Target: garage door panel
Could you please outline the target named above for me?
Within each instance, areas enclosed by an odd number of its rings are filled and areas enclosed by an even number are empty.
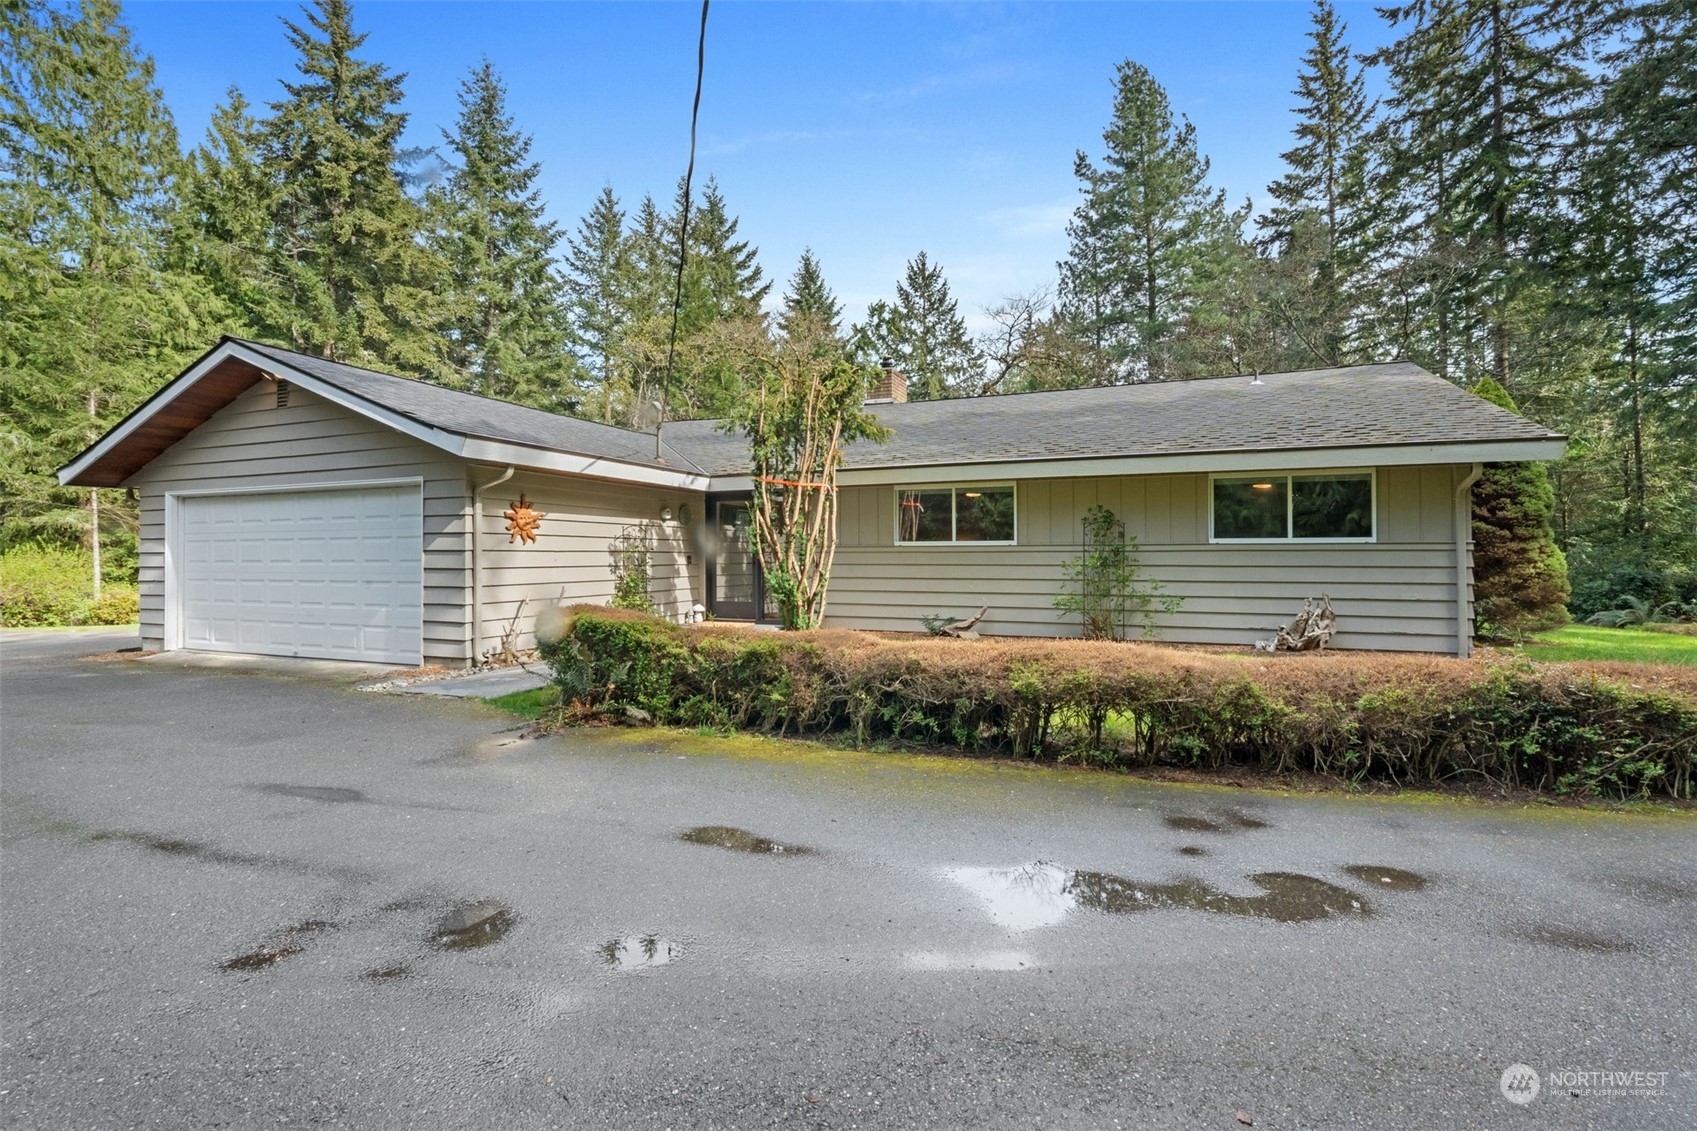
[[[180,507],[182,572],[179,578],[185,647],[415,664],[422,656],[422,507],[417,486],[334,490],[321,489],[184,498]]]

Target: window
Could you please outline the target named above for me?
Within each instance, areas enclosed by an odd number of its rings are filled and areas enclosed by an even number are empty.
[[[1012,484],[922,488],[898,488],[897,493],[897,544],[958,543],[1013,543],[1015,539],[1015,491]]]
[[[1216,476],[1212,481],[1212,539],[1216,541],[1245,540],[1319,540],[1370,541],[1375,537],[1373,472],[1338,472],[1244,476]]]

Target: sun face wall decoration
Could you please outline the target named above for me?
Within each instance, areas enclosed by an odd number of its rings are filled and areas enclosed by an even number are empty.
[[[536,540],[535,533],[545,513],[533,510],[522,492],[520,498],[516,503],[512,503],[502,516],[508,520],[506,527],[509,533],[509,543],[517,541],[533,544]]]

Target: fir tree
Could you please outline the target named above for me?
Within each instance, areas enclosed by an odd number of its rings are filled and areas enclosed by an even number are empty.
[[[518,132],[506,108],[506,89],[486,59],[460,84],[460,113],[454,132],[443,131],[444,141],[456,161],[442,189],[431,196],[440,219],[432,244],[445,263],[451,312],[444,326],[452,383],[479,394],[545,408],[560,409],[571,400],[567,377],[572,360],[566,349],[565,296],[555,268],[554,249],[560,237],[556,226],[545,218],[539,192],[533,186],[541,167],[529,160],[531,137]]]
[[[897,282],[895,303],[875,302],[869,307],[867,322],[854,331],[855,352],[866,364],[892,361],[907,378],[910,399],[935,400],[969,393],[982,381],[983,361],[971,339],[940,265],[931,262],[923,250],[906,265],[903,279]]]
[[[266,122],[264,157],[267,173],[278,186],[269,248],[286,302],[285,319],[265,328],[268,335],[288,342],[296,349],[354,363],[417,375],[444,374],[443,303],[438,297],[444,265],[422,242],[423,212],[404,190],[398,169],[418,154],[399,148],[407,117],[400,109],[403,77],[357,55],[367,36],[353,30],[349,0],[314,0],[303,25],[284,20],[288,40],[298,53],[299,82],[284,82],[285,98],[270,105],[274,115]]]
[[[190,155],[181,181],[179,203],[172,225],[171,256],[173,264],[204,279],[224,305],[226,322],[236,334],[250,335],[282,318],[275,281],[268,271],[266,242],[277,190],[260,163],[262,128],[239,89],[231,87],[225,104],[216,108],[204,142]]]
[[[1565,557],[1555,543],[1551,528],[1554,496],[1545,464],[1538,462],[1488,464],[1473,488],[1472,525],[1476,622],[1478,634],[1516,637],[1560,626],[1569,620],[1565,606],[1570,594]],[[1513,401],[1499,384],[1487,377],[1476,385],[1472,392],[1508,411],[1518,411]]]
[[[821,269],[810,248],[805,248],[797,268],[783,297],[783,310],[779,320],[780,329],[788,336],[797,324],[797,320],[804,317],[816,319],[832,338],[840,337],[842,307],[824,280]]]
[[[1538,323],[1539,315],[1523,306],[1545,294],[1535,256],[1544,229],[1558,220],[1565,138],[1590,84],[1578,61],[1586,47],[1563,23],[1577,7],[1540,0],[1415,0],[1383,12],[1404,35],[1371,58],[1386,69],[1391,91],[1385,103],[1388,114],[1378,131],[1380,220],[1386,239],[1374,256],[1393,273],[1388,291],[1421,296],[1417,317],[1427,324],[1414,348],[1445,375],[1461,381],[1485,373],[1512,390],[1518,327]]]
[[[625,216],[611,187],[605,185],[574,237],[568,237],[564,268],[570,343],[578,362],[584,410],[610,424],[615,419],[624,329],[636,314],[631,305],[632,285],[631,243],[624,230]]]
[[[0,438],[7,455],[0,463],[0,540],[89,541],[95,533],[91,492],[58,488],[52,473],[139,403],[205,344],[213,303],[203,286],[165,266],[165,226],[181,163],[172,118],[154,81],[152,63],[135,50],[111,0],[87,0],[74,6],[0,5],[0,259]],[[110,535],[113,521],[134,527],[135,511],[109,505],[101,514],[101,530]]]
[[[1367,139],[1373,110],[1366,100],[1364,71],[1355,64],[1330,0],[1315,0],[1310,46],[1298,76],[1296,146],[1281,155],[1289,170],[1267,190],[1276,203],[1258,222],[1265,245],[1281,259],[1287,281],[1308,284],[1286,298],[1284,324],[1307,353],[1306,364],[1337,365],[1348,356],[1349,316],[1355,297],[1355,273],[1360,269],[1359,231],[1367,164]]]
[[[1103,135],[1107,152],[1100,167],[1080,150],[1074,164],[1084,198],[1068,227],[1072,250],[1060,265],[1062,308],[1083,339],[1115,361],[1126,379],[1155,380],[1187,375],[1173,348],[1174,340],[1217,271],[1226,266],[1243,217],[1227,209],[1223,192],[1207,188],[1209,161],[1198,152],[1194,128],[1187,119],[1174,118],[1166,93],[1145,68],[1127,59],[1117,67],[1113,118]]]

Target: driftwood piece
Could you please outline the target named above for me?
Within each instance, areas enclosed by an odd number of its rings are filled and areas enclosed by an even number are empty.
[[[976,640],[980,638],[980,634],[975,630],[975,626],[987,615],[989,605],[983,605],[975,615],[940,627],[939,634],[962,639]]]
[[[1272,640],[1255,642],[1257,649],[1270,652],[1293,651],[1322,651],[1336,632],[1337,616],[1331,605],[1328,595],[1322,595],[1317,606],[1313,598],[1305,598],[1302,612],[1288,625],[1280,626]]]

